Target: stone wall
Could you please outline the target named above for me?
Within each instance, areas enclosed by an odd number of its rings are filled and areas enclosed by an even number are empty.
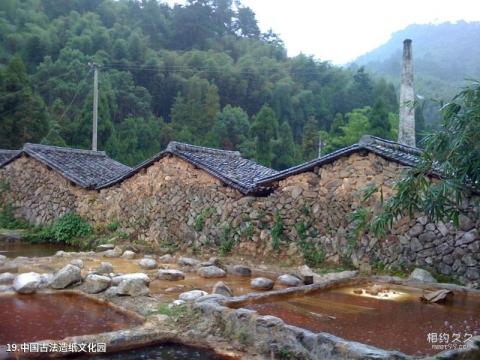
[[[348,216],[359,204],[361,191],[370,184],[381,186],[385,197],[389,197],[394,182],[404,169],[401,165],[386,160],[371,153],[356,154],[340,159],[313,171],[289,177],[278,183],[274,192],[265,197],[245,196],[183,160],[171,156],[162,159],[147,169],[118,185],[90,196],[89,200],[79,205],[80,214],[95,222],[106,223],[118,219],[123,228],[136,239],[146,241],[157,247],[174,243],[184,249],[221,248],[226,240],[235,239],[235,254],[243,254],[269,260],[276,259],[286,264],[303,263],[302,244],[309,244],[308,251],[324,252],[326,261],[333,263],[352,262],[356,268],[418,266],[429,267],[445,275],[456,275],[467,281],[478,281],[480,264],[478,223],[462,216],[461,229],[455,230],[451,224],[429,224],[426,217],[419,216],[415,219],[403,218],[385,239],[379,240],[367,234],[358,239],[353,236]],[[280,222],[283,229],[280,239],[273,239],[272,230]],[[279,250],[274,245],[276,240],[280,241]]]
[[[305,252],[324,255],[326,261],[333,263],[352,263],[356,268],[420,266],[430,268],[444,275],[455,275],[468,282],[480,281],[480,251],[479,222],[462,216],[460,229],[455,230],[451,224],[431,224],[422,216],[401,219],[385,239],[377,239],[366,234],[358,238],[353,235],[349,215],[359,204],[361,190],[370,185],[381,186],[385,197],[391,194],[392,185],[404,169],[401,165],[366,152],[343,157],[314,171],[289,177],[275,185],[275,189],[270,195],[263,197],[246,196],[183,160],[170,155],[161,159],[148,168],[117,185],[100,191],[87,191],[73,186],[58,175],[31,159],[16,160],[5,169],[17,182],[11,185],[15,205],[20,206],[20,214],[37,223],[49,222],[66,211],[75,211],[93,223],[104,224],[118,220],[123,230],[130,234],[132,239],[150,244],[154,249],[178,247],[183,250],[226,249],[231,245],[235,254],[242,254],[292,265],[303,263]]]
[[[29,157],[24,156],[3,167],[0,172],[0,181],[7,185],[10,191],[4,192],[2,196],[4,202],[12,204],[16,210],[16,215],[27,220],[31,223],[35,225],[49,223],[68,212],[75,212],[79,202],[79,198],[84,195],[86,191],[72,184],[63,177],[36,160]]]

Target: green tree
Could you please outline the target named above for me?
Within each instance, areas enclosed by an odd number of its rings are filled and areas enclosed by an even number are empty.
[[[48,124],[46,115],[45,106],[41,98],[34,93],[30,85],[24,64],[19,56],[15,56],[11,60],[5,70],[0,73],[0,147],[7,148],[20,148],[26,142],[38,142],[48,133]]]
[[[380,212],[375,215],[369,229],[377,235],[381,235],[402,215],[412,216],[417,212],[426,214],[431,221],[452,221],[458,225],[460,214],[467,210],[464,205],[464,200],[471,195],[473,191],[480,192],[480,145],[478,141],[478,135],[480,131],[480,82],[475,82],[456,96],[442,108],[443,121],[441,127],[435,132],[425,138],[425,150],[418,165],[407,172],[404,178],[397,182],[394,188],[395,194],[386,201],[381,203]]]
[[[297,152],[295,144],[293,139],[293,135],[290,127],[288,122],[283,122],[279,129],[279,135],[278,139],[273,143],[273,149],[274,157],[272,161],[272,167],[278,170],[282,170],[288,168],[292,166],[296,163],[297,157]]]
[[[316,119],[312,115],[308,120],[305,126],[304,131],[304,135],[302,144],[303,158],[305,160],[310,160],[318,157],[319,132],[318,124]]]
[[[391,127],[389,119],[389,113],[387,110],[387,108],[382,100],[377,100],[375,104],[371,110],[369,115],[370,129],[370,134],[376,136],[386,139],[391,139]]]
[[[215,122],[210,135],[212,146],[230,150],[239,150],[247,140],[250,129],[250,125],[248,116],[245,111],[239,107],[232,107],[231,105],[227,105],[222,111],[217,114]]]
[[[254,118],[251,129],[252,136],[255,140],[255,159],[261,164],[265,166],[271,166],[273,157],[273,152],[272,150],[273,142],[277,134],[278,122],[274,112],[268,105],[264,105],[259,112]]]

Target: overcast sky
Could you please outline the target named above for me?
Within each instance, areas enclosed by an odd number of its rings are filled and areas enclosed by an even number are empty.
[[[329,60],[337,64],[343,64],[388,41],[392,33],[402,29],[413,23],[434,23],[459,20],[474,21],[480,21],[480,1],[476,0],[242,0],[242,4],[251,7],[256,14],[261,28],[264,32],[271,28],[284,40],[289,56],[293,56],[301,52],[314,55],[322,60]],[[169,3],[184,3],[180,0],[168,0]]]

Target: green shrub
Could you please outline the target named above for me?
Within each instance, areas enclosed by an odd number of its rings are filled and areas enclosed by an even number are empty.
[[[93,233],[92,228],[89,224],[78,215],[73,213],[68,213],[56,220],[53,224],[35,228],[26,236],[27,240],[33,243],[43,243],[47,242],[58,243],[64,243],[68,245],[79,246],[85,245],[82,239],[88,237]]]
[[[274,221],[275,219],[272,229],[272,248],[277,251],[280,249],[280,244],[284,234],[283,235],[284,230],[283,221],[278,211],[276,211]]]
[[[211,208],[207,208],[205,209],[204,209],[199,213],[195,219],[195,222],[194,227],[197,232],[201,232],[204,228],[206,219],[210,214],[211,212]]]
[[[106,226],[106,227],[109,232],[113,232],[117,231],[120,225],[118,221],[119,220],[115,220],[111,222]]]
[[[311,267],[315,268],[320,266],[324,262],[325,258],[325,250],[320,246],[316,246],[315,244],[307,242],[303,240],[299,242],[300,248],[306,264]]]
[[[306,223],[301,222],[296,224],[295,227],[296,230],[300,240],[303,241],[306,239],[307,235],[307,228],[305,224]]]
[[[52,229],[56,242],[61,242],[71,244],[72,239],[80,237],[88,236],[92,233],[92,229],[90,225],[78,215],[73,213],[68,213],[61,217],[52,225]]]
[[[6,204],[0,208],[0,228],[9,229],[13,229],[26,228],[29,226],[28,225],[25,221],[15,218],[14,213],[14,207],[10,204]]]
[[[226,254],[230,253],[233,248],[235,244],[235,240],[231,234],[231,230],[232,230],[230,225],[226,225],[225,227],[224,225],[223,231],[220,237],[220,248],[219,252],[221,256],[225,256]]]

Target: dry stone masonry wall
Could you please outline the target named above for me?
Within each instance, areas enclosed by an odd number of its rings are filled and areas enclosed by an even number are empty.
[[[2,192],[3,200],[8,203],[12,204],[16,209],[17,215],[27,220],[33,224],[43,224],[52,222],[57,218],[69,212],[75,212],[81,197],[83,197],[86,191],[72,184],[63,177],[39,162],[29,157],[23,156],[7,165],[0,170],[0,181],[10,190]]]
[[[381,186],[385,197],[390,196],[392,185],[405,169],[400,165],[368,152],[349,155],[309,172],[291,176],[277,183],[270,195],[261,197],[246,196],[185,161],[171,155],[165,157],[128,179],[112,187],[97,191],[87,191],[73,186],[53,172],[31,159],[18,159],[2,170],[10,180],[13,203],[19,207],[19,213],[34,223],[46,223],[68,211],[75,211],[93,223],[104,224],[118,220],[123,230],[130,234],[133,239],[149,243],[154,248],[173,246],[186,250],[209,248],[228,250],[264,259],[273,258],[286,264],[303,263],[305,251],[319,253],[327,261],[335,263],[350,262],[357,268],[419,266],[431,268],[444,275],[458,277],[468,282],[478,282],[480,278],[480,241],[478,220],[462,216],[460,229],[456,230],[451,224],[432,224],[423,216],[401,219],[385,239],[377,239],[366,234],[357,239],[352,234],[352,226],[348,215],[359,205],[360,191],[369,185]]]

